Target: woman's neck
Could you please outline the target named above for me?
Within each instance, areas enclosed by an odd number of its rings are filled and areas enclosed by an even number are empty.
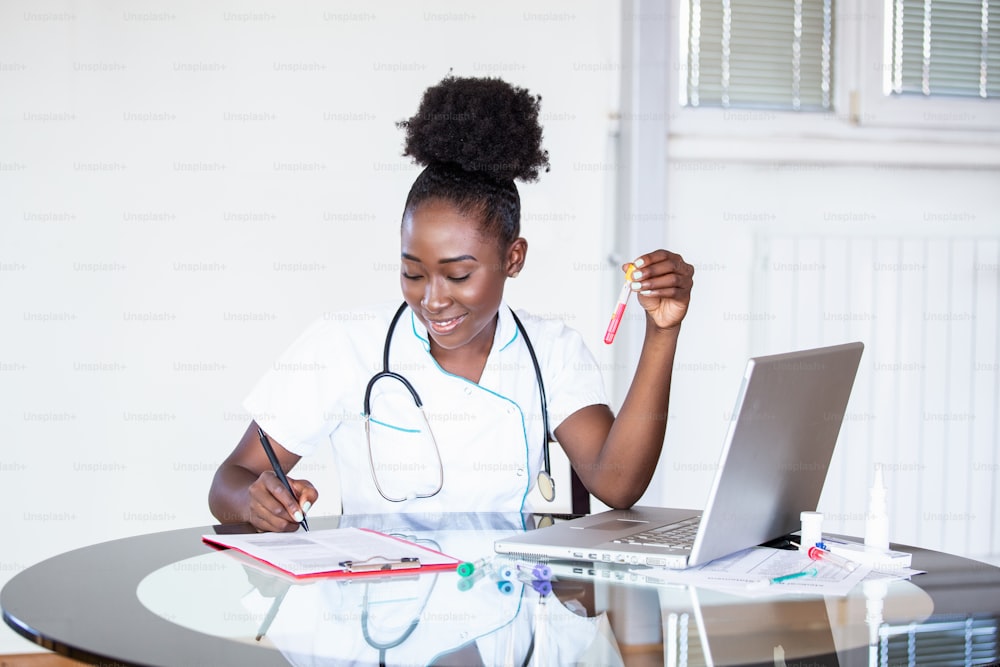
[[[486,362],[492,349],[498,320],[498,316],[473,339],[466,344],[454,349],[442,348],[430,337],[430,353],[442,369],[454,375],[462,377],[478,384],[485,368]]]

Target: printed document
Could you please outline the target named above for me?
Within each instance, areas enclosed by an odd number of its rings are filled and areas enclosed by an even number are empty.
[[[782,593],[810,593],[822,595],[845,595],[871,572],[871,566],[861,565],[851,572],[831,563],[811,560],[807,555],[796,550],[775,549],[767,547],[752,547],[715,560],[700,566],[681,570],[645,569],[632,571],[641,574],[648,580],[691,585],[750,595]],[[799,577],[760,588],[760,583],[816,567],[816,576]]]
[[[221,535],[203,535],[202,539],[209,544],[235,549],[297,577],[343,575],[352,575],[367,571],[383,574],[396,570],[433,569],[453,569],[462,561],[400,538],[361,528],[350,527],[289,533],[264,533]]]

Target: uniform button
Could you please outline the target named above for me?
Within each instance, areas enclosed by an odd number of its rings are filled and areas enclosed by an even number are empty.
[[[467,395],[471,395],[473,390],[472,391],[471,387],[466,386],[465,388],[464,386],[464,393]]]
[[[520,477],[525,475],[525,469],[521,467],[520,467],[516,469],[516,475]]]
[[[508,406],[507,409],[507,414],[513,414],[516,412],[516,408],[513,406]]]

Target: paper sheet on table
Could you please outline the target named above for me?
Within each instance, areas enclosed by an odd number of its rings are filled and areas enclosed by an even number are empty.
[[[752,547],[715,560],[703,565],[681,570],[648,569],[632,570],[651,580],[710,588],[737,594],[752,596],[786,593],[829,595],[845,595],[871,572],[871,566],[862,565],[850,572],[833,564],[812,560],[806,555],[798,551],[758,547]],[[816,576],[803,577],[759,588],[753,586],[758,582],[804,570],[814,566],[817,571]]]
[[[387,565],[373,574],[384,574],[388,571],[401,571],[390,565],[414,558],[420,569],[453,569],[459,564],[459,560],[436,551],[396,537],[361,528],[350,527],[307,532],[213,535],[202,535],[203,540],[214,545],[232,548],[297,577],[318,576],[354,575],[358,572],[349,572],[344,563],[348,561],[362,564]]]
[[[909,568],[901,568],[881,569],[875,568],[866,576],[865,581],[883,580],[887,581],[903,579],[908,579],[912,576],[926,573],[926,571]]]

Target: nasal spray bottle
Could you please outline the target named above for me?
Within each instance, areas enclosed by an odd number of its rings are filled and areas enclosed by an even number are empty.
[[[887,491],[884,481],[882,467],[877,463],[874,472],[874,479],[870,489],[868,507],[866,515],[864,545],[832,540],[826,540],[829,550],[833,553],[878,568],[896,568],[909,567],[911,562],[911,554],[889,549],[888,526]]]
[[[888,526],[887,493],[884,483],[881,465],[876,464],[874,474],[874,480],[870,491],[868,507],[866,518],[864,543],[868,548],[883,551],[889,551]]]

